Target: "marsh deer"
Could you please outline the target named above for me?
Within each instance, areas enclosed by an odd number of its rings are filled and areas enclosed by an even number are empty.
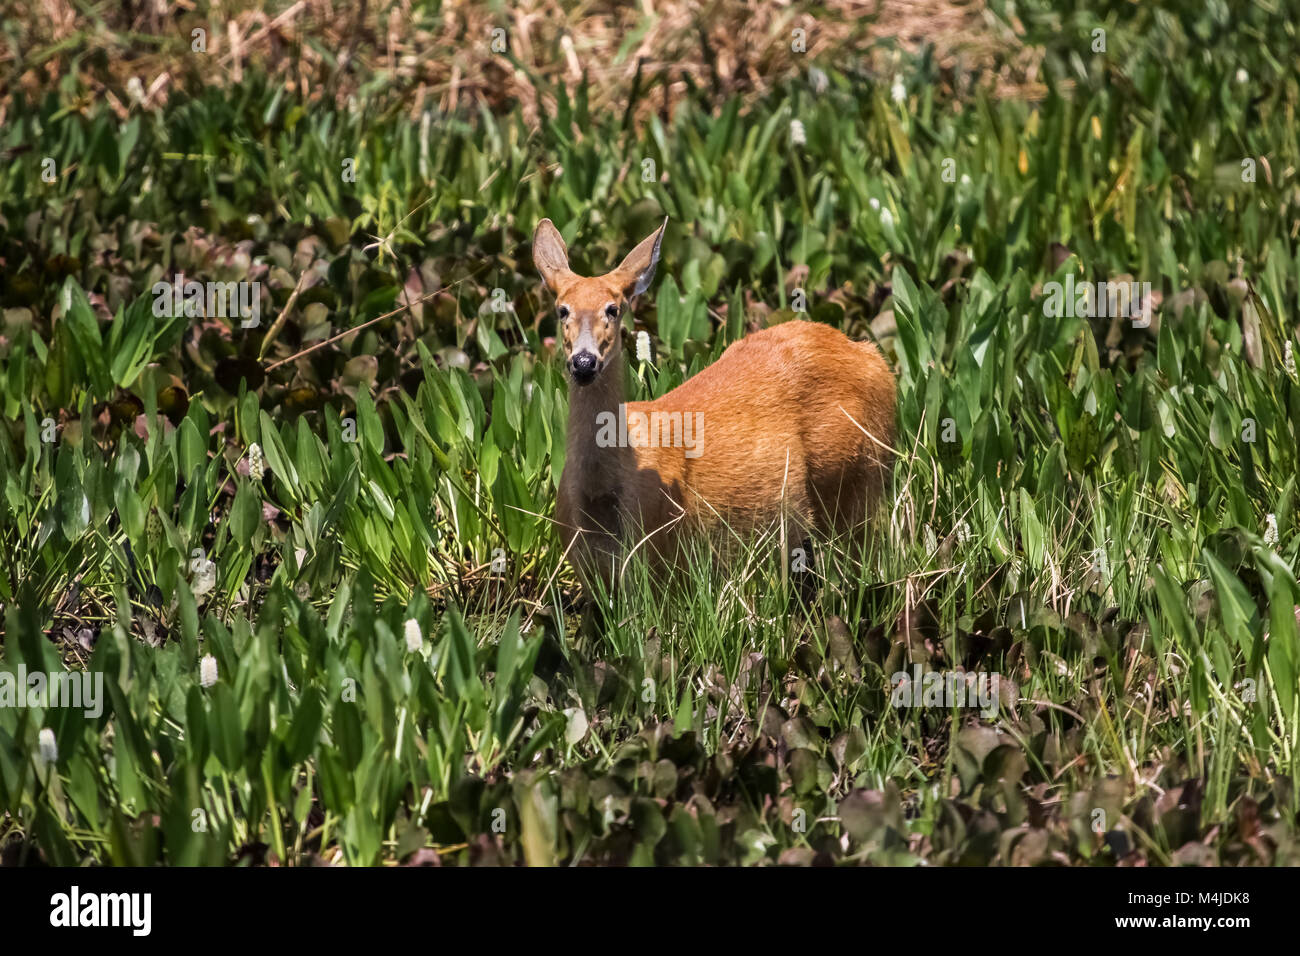
[[[637,246],[614,271],[592,278],[577,276],[569,267],[567,247],[552,221],[543,218],[533,236],[533,259],[547,287],[554,293],[567,373],[571,383],[566,458],[558,494],[557,521],[568,553],[589,591],[597,577],[611,587],[629,550],[644,542],[653,561],[668,562],[681,535],[724,526],[734,531],[753,530],[784,516],[806,531],[829,535],[859,527],[888,481],[895,428],[896,385],[890,369],[874,343],[853,341],[836,329],[816,322],[790,321],[751,334],[729,346],[714,364],[654,401],[626,402],[621,331],[624,314],[653,281],[666,222]]]

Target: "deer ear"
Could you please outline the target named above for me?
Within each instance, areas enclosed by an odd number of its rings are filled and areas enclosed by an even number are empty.
[[[653,233],[636,246],[615,271],[626,297],[630,299],[646,291],[653,281],[660,254],[661,241],[668,221],[666,217],[663,224]]]
[[[537,224],[533,239],[533,260],[547,287],[553,292],[557,292],[560,281],[573,274],[569,267],[566,246],[559,232],[550,219],[546,217]]]

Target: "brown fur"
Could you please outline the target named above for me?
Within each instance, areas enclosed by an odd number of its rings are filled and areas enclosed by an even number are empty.
[[[590,385],[571,384],[566,461],[558,495],[557,520],[574,565],[589,586],[596,575],[611,585],[628,550],[648,535],[649,553],[661,562],[670,561],[680,535],[716,528],[720,522],[743,534],[785,515],[804,529],[829,535],[859,527],[889,479],[895,427],[896,386],[891,371],[873,343],[851,341],[842,332],[820,323],[793,321],[756,332],[729,346],[715,363],[658,400],[628,403],[626,413],[703,413],[698,457],[689,457],[684,447],[602,447],[597,442],[599,413],[616,413],[624,398],[624,364],[619,320],[608,321],[604,310],[612,301],[621,314],[640,279],[643,289],[652,277],[662,229],[640,244],[613,273],[584,279],[568,270],[566,249],[549,220],[542,220],[535,237],[533,257],[569,317],[561,322],[566,361],[580,341],[599,346],[599,370]]]

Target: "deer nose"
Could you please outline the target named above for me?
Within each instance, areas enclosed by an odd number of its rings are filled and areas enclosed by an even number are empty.
[[[588,350],[576,353],[572,356],[569,363],[571,375],[578,384],[588,384],[593,380],[596,374],[598,361],[597,356]]]

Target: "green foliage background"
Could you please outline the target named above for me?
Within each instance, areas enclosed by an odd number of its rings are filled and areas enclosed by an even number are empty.
[[[603,862],[1300,863],[1296,840],[1299,381],[1297,377],[1297,41],[1286,5],[1114,4],[1086,12],[1021,4],[1016,24],[1041,55],[1046,98],[1030,103],[965,77],[957,94],[930,58],[905,56],[895,77],[825,61],[826,88],[804,77],[761,97],[716,98],[701,90],[668,117],[592,113],[585,83],[531,128],[519,111],[435,115],[418,124],[376,83],[339,109],[299,101],[272,77],[254,74],[233,90],[201,89],[123,119],[66,82],[35,101],[16,93],[0,136],[3,300],[0,554],[1,670],[102,672],[108,701],[99,718],[68,708],[0,707],[0,830],[6,861],[204,864],[279,861]],[[900,461],[888,508],[863,555],[843,543],[818,555],[816,598],[784,569],[778,540],[759,540],[726,576],[702,562],[670,600],[634,573],[601,635],[577,628],[575,585],[549,521],[562,464],[567,391],[553,354],[554,317],[530,264],[528,235],[543,215],[560,225],[580,271],[607,268],[668,215],[659,281],[635,317],[657,348],[632,385],[640,397],[665,393],[750,328],[790,319],[793,289],[807,290],[810,317],[879,341],[899,374]],[[888,707],[889,674],[912,667],[998,672],[1011,690],[1000,715]],[[206,281],[258,279],[274,303],[256,329],[225,318],[155,318],[151,286],[179,272]],[[1151,325],[1043,314],[1042,285],[1072,273],[1080,282],[1136,277],[1159,293]],[[196,557],[216,565],[212,588],[196,587]],[[203,656],[216,659],[217,683],[199,685]],[[246,466],[255,442],[268,466],[259,479]],[[41,757],[40,730],[53,730],[57,759]],[[1091,52],[1094,28],[1106,28],[1106,53]]]

